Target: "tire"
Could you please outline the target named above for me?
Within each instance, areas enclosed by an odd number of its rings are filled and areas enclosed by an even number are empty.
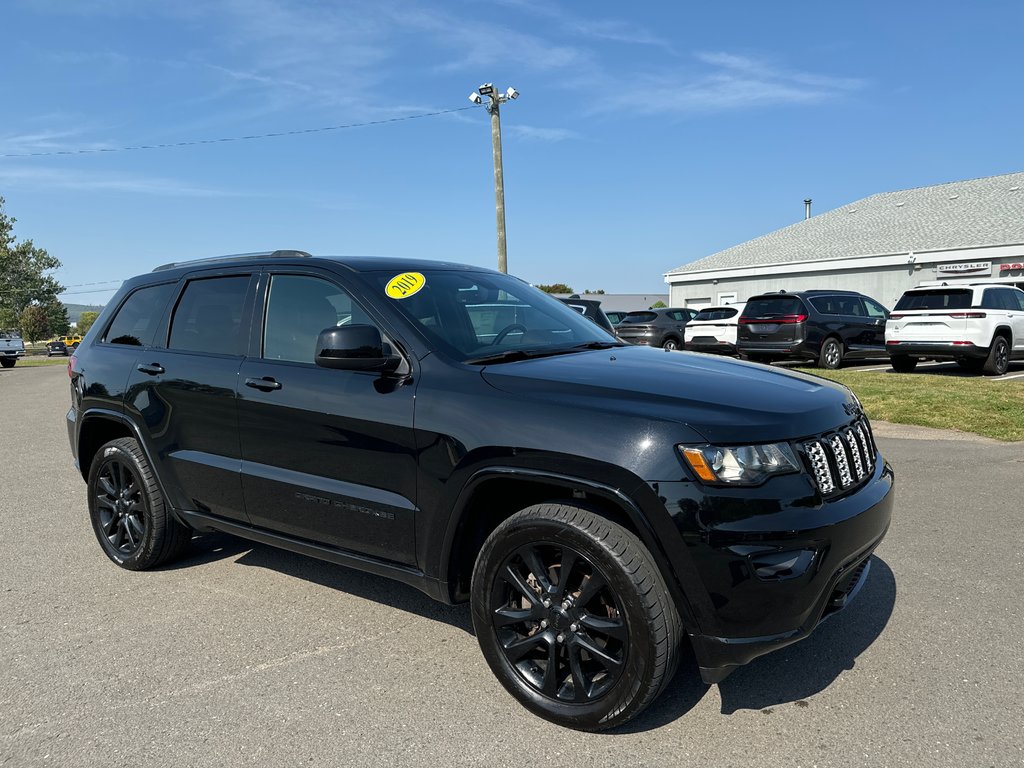
[[[191,530],[171,516],[153,472],[137,441],[132,438],[121,438],[102,445],[93,459],[87,481],[89,512],[94,532],[103,551],[114,563],[127,570],[145,570],[175,559],[187,549],[191,538]]]
[[[975,372],[980,372],[984,365],[984,360],[980,358],[956,358],[955,362],[962,368],[968,371]]]
[[[834,370],[839,368],[842,362],[843,356],[843,346],[837,338],[833,337],[828,337],[822,344],[818,358],[818,367],[826,369]]]
[[[988,357],[985,360],[982,367],[982,371],[985,375],[994,376],[1002,376],[1008,370],[1009,364],[1009,344],[1005,336],[995,336],[991,345]]]
[[[662,348],[666,350],[673,351],[680,350],[682,347],[682,345],[678,338],[672,337],[667,337],[662,344]]]
[[[528,507],[502,522],[484,543],[474,568],[471,591],[473,623],[483,655],[501,684],[528,709],[547,720],[578,730],[597,731],[621,725],[639,714],[656,698],[675,672],[682,635],[681,621],[664,581],[648,550],[633,533],[589,510],[569,504],[548,503]]]
[[[0,358],[0,365],[4,368],[13,368],[17,362],[17,358],[8,358]]]
[[[894,355],[890,358],[892,367],[896,372],[905,373],[912,372],[916,367],[918,362],[918,358],[905,355]]]

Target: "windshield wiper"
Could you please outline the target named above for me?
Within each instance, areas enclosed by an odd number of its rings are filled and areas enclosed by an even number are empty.
[[[625,346],[627,345],[623,342],[592,341],[572,346],[572,349],[577,350],[600,350]]]
[[[615,347],[626,346],[622,343],[593,341],[568,347],[561,347],[534,349],[513,349],[481,357],[469,359],[463,362],[470,364],[485,364],[511,362],[528,359],[533,359],[551,356],[564,355],[592,349],[604,349]]]

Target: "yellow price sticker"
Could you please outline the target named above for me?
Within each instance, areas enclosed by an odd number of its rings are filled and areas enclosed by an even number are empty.
[[[421,273],[415,272],[406,272],[393,277],[388,283],[386,287],[386,295],[393,299],[405,299],[419,292],[425,285],[425,278]]]

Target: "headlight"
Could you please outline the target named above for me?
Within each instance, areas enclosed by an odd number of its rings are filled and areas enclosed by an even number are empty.
[[[785,443],[727,447],[711,446],[678,446],[682,456],[700,479],[707,483],[726,485],[757,485],[774,475],[801,471],[798,462],[790,446]]]

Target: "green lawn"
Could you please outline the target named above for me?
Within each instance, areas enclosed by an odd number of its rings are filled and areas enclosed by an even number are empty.
[[[39,367],[53,365],[67,365],[68,357],[58,356],[51,357],[41,356],[30,356],[19,357],[16,367],[20,368],[27,367]]]
[[[924,373],[899,374],[880,371],[826,371],[818,369],[813,372],[850,386],[860,399],[870,418],[898,423],[971,432],[1004,441],[1024,441],[1024,379],[1001,381],[986,376],[969,376],[931,375]]]

